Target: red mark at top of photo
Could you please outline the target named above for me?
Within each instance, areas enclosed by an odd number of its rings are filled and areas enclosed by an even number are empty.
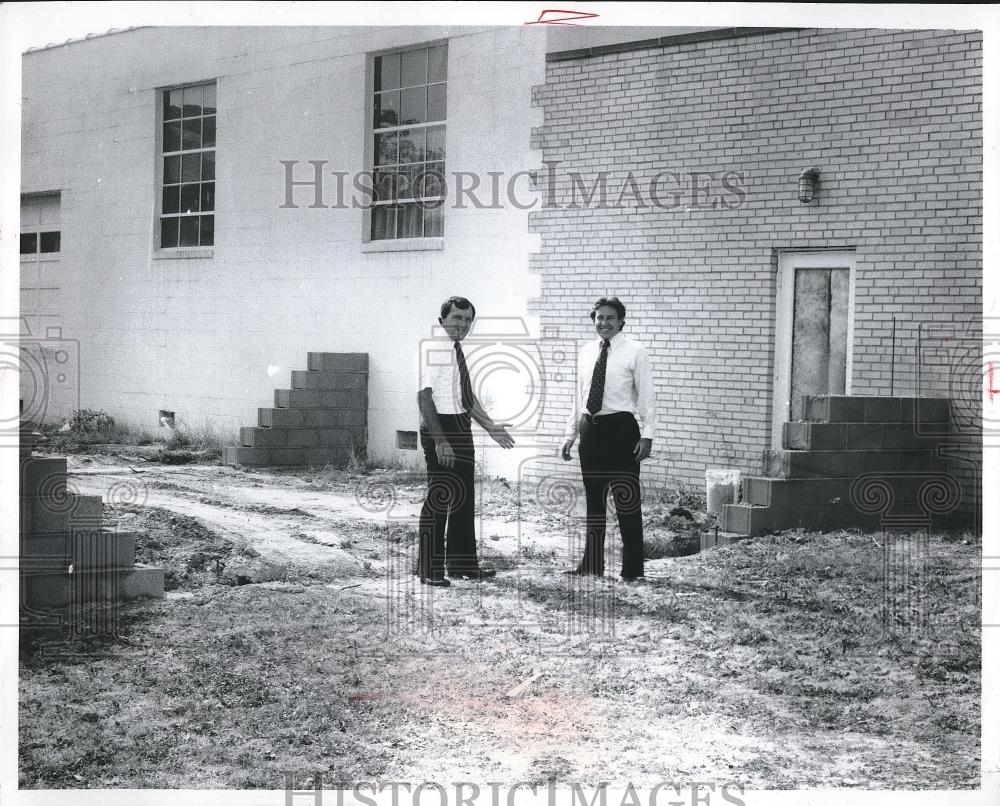
[[[546,9],[541,12],[536,20],[528,21],[523,24],[527,25],[540,24],[568,25],[578,25],[572,20],[578,20],[595,18],[600,15],[596,13],[577,11],[553,9]]]

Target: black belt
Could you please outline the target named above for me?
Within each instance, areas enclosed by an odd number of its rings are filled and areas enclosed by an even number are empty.
[[[617,412],[604,415],[593,415],[588,412],[584,412],[583,417],[589,424],[594,425],[602,424],[602,421],[607,422],[616,418],[620,419],[627,417],[634,419],[634,415],[629,412]]]

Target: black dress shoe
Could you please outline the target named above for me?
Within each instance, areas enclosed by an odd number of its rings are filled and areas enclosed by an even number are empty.
[[[643,576],[621,576],[620,578],[622,582],[637,583],[644,583],[647,579]]]
[[[420,580],[421,584],[424,584],[437,587],[449,587],[451,584],[449,580],[445,578],[435,578],[421,577]]]

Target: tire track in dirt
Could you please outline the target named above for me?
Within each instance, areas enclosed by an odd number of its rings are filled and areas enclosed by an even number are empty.
[[[314,542],[295,538],[314,518],[310,512],[301,509],[301,514],[290,514],[276,507],[263,511],[254,511],[238,501],[222,498],[227,493],[218,485],[213,485],[211,492],[214,499],[196,491],[153,478],[146,478],[138,499],[128,502],[138,506],[157,507],[197,519],[210,529],[231,540],[238,546],[252,548],[270,562],[313,568],[320,565],[343,574],[357,573],[363,569],[362,561],[335,543],[342,535],[332,531],[328,535],[329,542],[318,539]],[[108,504],[109,479],[112,486],[115,479],[131,483],[135,477],[125,474],[103,474],[92,476],[70,472],[75,491],[82,494],[103,496]]]

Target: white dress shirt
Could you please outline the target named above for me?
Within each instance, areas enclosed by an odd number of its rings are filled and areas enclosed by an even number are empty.
[[[634,415],[640,428],[640,437],[654,439],[656,427],[656,412],[653,381],[648,353],[642,345],[619,332],[611,338],[608,352],[604,393],[602,403],[598,416],[621,412],[628,412]],[[595,366],[599,357],[603,340],[598,338],[585,344],[579,354],[577,369],[577,382],[573,409],[566,422],[563,439],[570,440],[577,438],[581,414],[585,412]]]
[[[421,346],[419,361],[419,391],[430,387],[436,411],[440,414],[458,414],[466,412],[462,405],[460,376],[454,346],[455,342],[451,340],[436,339],[425,341]]]

